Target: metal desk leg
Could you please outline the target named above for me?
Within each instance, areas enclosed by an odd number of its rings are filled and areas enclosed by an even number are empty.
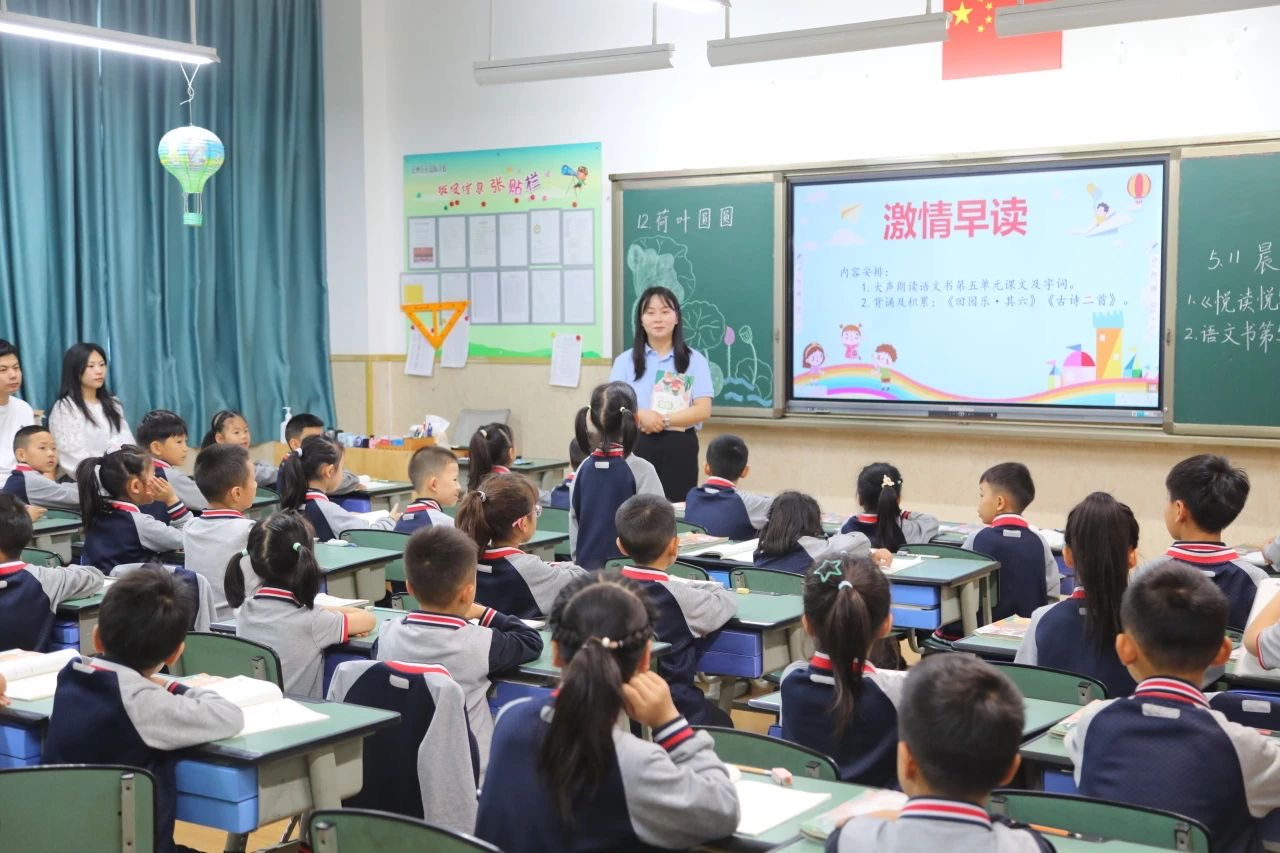
[[[225,853],[242,853],[246,852],[249,835],[246,833],[227,833],[224,849]]]
[[[992,585],[996,576],[994,573],[981,579],[980,594],[983,625],[989,624],[993,621],[992,608],[993,589]]]
[[[979,594],[976,581],[971,581],[962,585],[959,591],[961,615],[964,635],[969,636],[975,633],[977,626],[977,615],[979,604]],[[989,605],[987,611],[987,617],[989,621]]]

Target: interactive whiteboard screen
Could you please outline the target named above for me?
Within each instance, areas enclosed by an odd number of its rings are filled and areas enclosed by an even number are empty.
[[[900,414],[1076,420],[1159,420],[1166,169],[1165,160],[1109,161],[903,176],[826,178],[790,185],[790,409],[809,412],[848,411]]]

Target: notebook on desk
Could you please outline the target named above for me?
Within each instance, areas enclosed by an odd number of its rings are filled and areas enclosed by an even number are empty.
[[[327,717],[296,701],[285,698],[279,688],[273,683],[244,676],[235,677],[202,684],[197,679],[193,680],[198,686],[217,693],[242,709],[244,716],[244,724],[237,736],[243,736],[325,720]]]
[[[0,673],[7,681],[6,695],[11,699],[23,701],[35,701],[51,697],[56,693],[57,676],[68,662],[81,656],[77,649],[65,649],[49,653],[43,653],[15,649],[0,652]]]

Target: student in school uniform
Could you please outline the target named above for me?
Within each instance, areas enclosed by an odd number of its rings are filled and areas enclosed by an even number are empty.
[[[842,533],[858,532],[866,536],[874,547],[895,552],[904,545],[928,543],[938,533],[940,525],[937,518],[929,514],[902,510],[900,506],[903,482],[901,474],[897,468],[887,463],[874,463],[863,468],[858,477],[856,488],[859,503],[863,511],[850,517],[841,528]]]
[[[421,527],[438,524],[448,526],[454,525],[454,520],[443,511],[443,507],[450,507],[457,504],[461,493],[458,459],[450,449],[438,446],[426,446],[415,451],[410,460],[408,474],[414,488],[413,501],[406,507],[394,528],[395,532],[410,533]]]
[[[1064,560],[1076,572],[1077,584],[1070,598],[1035,609],[1014,662],[1042,666],[1086,675],[1102,680],[1110,697],[1129,696],[1137,685],[1116,654],[1115,639],[1121,630],[1120,605],[1132,569],[1136,566],[1139,526],[1129,507],[1105,492],[1094,492],[1070,511],[1066,523]]]
[[[44,426],[32,425],[23,427],[16,432],[12,443],[15,463],[3,487],[4,492],[15,496],[25,503],[48,509],[79,510],[79,496],[75,484],[57,482],[58,459],[56,445],[52,435]]]
[[[283,509],[300,511],[311,524],[319,541],[338,539],[345,530],[392,530],[402,514],[395,508],[389,515],[372,522],[330,500],[327,495],[336,491],[343,478],[343,448],[332,438],[322,435],[313,435],[304,440],[298,451],[289,455],[281,465],[281,505]]]
[[[986,663],[970,655],[942,654],[928,656],[913,667],[905,682],[899,707],[900,741],[897,748],[898,781],[909,799],[895,818],[878,813],[853,818],[828,839],[826,849],[832,853],[1042,853],[1051,853],[1055,849],[1034,830],[988,813],[985,806],[993,789],[1009,784],[1017,772],[1024,719],[1023,698],[1010,679]]]
[[[753,557],[754,566],[804,575],[820,554],[846,554],[852,557],[869,557],[879,566],[886,566],[892,563],[892,553],[884,549],[872,549],[866,536],[860,533],[842,533],[827,537],[821,523],[821,512],[815,499],[808,495],[794,490],[787,490],[775,496]]]
[[[301,413],[291,417],[286,423],[285,433],[287,445],[291,454],[299,454],[303,442],[310,437],[323,435],[325,431],[324,421],[312,413]],[[357,474],[344,470],[341,478],[333,488],[332,494],[345,494],[365,489]],[[289,459],[287,455],[278,468],[275,490],[281,494],[284,490],[283,476],[284,464]]]
[[[475,835],[509,852],[687,849],[733,834],[740,818],[737,792],[707,733],[694,731],[674,703],[667,683],[650,670],[650,644],[658,619],[643,592],[611,571],[577,579],[560,593],[550,615],[554,660],[561,669],[560,688],[546,700],[521,699],[504,706],[497,717],[489,773],[480,797]],[[642,740],[618,722],[624,713],[634,723],[650,727],[653,740]]]
[[[168,481],[155,476],[151,458],[145,451],[135,445],[126,445],[115,451],[83,460],[77,469],[76,476],[85,535],[81,564],[94,566],[107,575],[120,564],[152,562],[161,554],[182,548],[182,527],[192,519],[191,515]],[[162,501],[171,522],[167,525],[140,511],[139,504]]]
[[[15,465],[13,447],[19,429],[35,424],[33,409],[26,401],[14,396],[21,388],[23,377],[18,350],[13,344],[0,338],[0,477],[7,477]]]
[[[237,610],[236,635],[271,647],[280,658],[284,692],[322,699],[323,653],[327,647],[344,643],[351,637],[370,633],[377,621],[369,611],[354,607],[332,608],[318,607],[314,604],[322,576],[314,554],[314,541],[307,523],[295,512],[279,512],[256,522],[248,534],[247,554],[233,555],[226,564],[223,585],[227,603]],[[246,573],[242,569],[241,556],[248,556],[252,571],[263,584],[251,595],[246,593]]]
[[[145,415],[139,423],[137,433],[138,443],[151,454],[155,467],[156,476],[169,481],[173,486],[175,492],[189,510],[199,513],[208,507],[208,502],[193,479],[176,467],[185,463],[189,451],[188,442],[188,429],[184,420],[174,412],[166,410],[153,410]],[[163,506],[159,514],[163,516]],[[158,520],[167,520],[158,516]]]
[[[1243,644],[1247,652],[1256,657],[1260,665],[1265,669],[1270,670],[1280,666],[1280,624],[1280,595],[1276,595],[1265,604],[1249,623],[1243,635]]]
[[[48,417],[48,425],[59,448],[61,471],[74,478],[80,463],[88,458],[99,457],[123,445],[136,443],[119,400],[110,393],[106,385],[107,364],[105,352],[98,344],[81,342],[73,345],[64,353],[59,391]]]
[[[569,441],[568,455],[571,469],[562,482],[551,490],[543,504],[555,509],[569,510],[571,506],[571,488],[578,469],[586,457],[586,453],[578,444],[576,438]]]
[[[136,766],[155,776],[155,848],[162,853],[192,850],[173,842],[177,796],[175,770],[178,750],[235,735],[244,726],[242,709],[215,692],[167,680],[157,674],[163,666],[173,664],[183,653],[185,636],[196,606],[187,587],[160,566],[141,567],[118,580],[104,597],[92,640],[100,656],[72,661],[60,672],[43,750],[44,764],[106,764]]]
[[[470,439],[468,451],[468,460],[469,464],[467,490],[475,490],[491,474],[510,473],[510,466],[518,458],[513,431],[507,424],[494,422],[483,426],[477,429]]]
[[[749,475],[748,450],[744,441],[736,435],[720,435],[708,444],[704,472],[709,477],[703,484],[690,490],[685,499],[685,520],[703,527],[710,535],[727,537],[732,540],[743,541],[755,538],[766,522],[772,501],[771,497],[738,491],[737,482]]]
[[[234,557],[243,557],[254,522],[243,514],[252,504],[258,489],[253,467],[245,449],[236,443],[212,444],[198,454],[195,464],[195,483],[209,500],[205,513],[185,524],[182,534],[186,568],[206,578],[213,593],[216,620],[230,618],[234,611],[227,602],[224,583],[228,562]],[[261,583],[246,559],[240,559],[246,595],[252,595]]]
[[[1211,706],[1199,688],[1209,667],[1225,664],[1233,649],[1230,639],[1224,636],[1228,623],[1229,603],[1210,578],[1199,569],[1165,558],[1134,577],[1124,595],[1121,611],[1123,630],[1116,639],[1117,654],[1139,684],[1131,696],[1089,704],[1064,742],[1074,765],[1075,779],[1081,795],[1175,812],[1206,824],[1214,850],[1232,853],[1261,850],[1257,821],[1280,806],[1280,745],[1261,731],[1229,721]]]
[[[229,443],[238,445],[248,450],[251,446],[251,434],[247,420],[239,412],[223,409],[213,416],[210,426],[201,443],[201,451],[215,444]],[[257,486],[274,488],[278,478],[278,467],[257,460],[253,462]]]
[[[409,539],[404,557],[407,590],[424,608],[382,624],[374,655],[378,660],[438,664],[445,667],[466,693],[468,719],[479,750],[482,770],[487,763],[493,723],[487,700],[491,674],[509,670],[539,657],[543,646],[542,636],[519,618],[504,614],[476,602],[476,570],[478,554],[476,542],[456,528],[434,526],[416,531]]]

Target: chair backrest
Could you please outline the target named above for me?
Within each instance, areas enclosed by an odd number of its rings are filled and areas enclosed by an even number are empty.
[[[833,758],[796,744],[763,735],[736,729],[707,726],[701,726],[694,729],[708,732],[714,739],[716,753],[724,762],[769,770],[775,767],[785,768],[795,775],[834,781],[838,780],[838,770]]]
[[[740,588],[786,594],[802,595],[805,575],[764,568],[743,568],[733,570],[730,575],[731,587],[735,589]]]
[[[1005,662],[991,662],[995,667],[1008,676],[1027,698],[1066,703],[1085,705],[1094,700],[1107,698],[1107,691],[1103,682],[1089,676],[1057,669]]]
[[[62,560],[56,553],[42,549],[34,548],[24,548],[21,553],[21,558],[23,562],[33,565],[44,567],[59,567],[63,566]]]
[[[450,441],[456,447],[467,448],[475,432],[480,428],[490,423],[506,423],[510,416],[510,409],[463,409],[453,423],[448,431]]]
[[[241,675],[272,682],[283,689],[280,659],[274,650],[265,645],[231,635],[199,632],[192,632],[187,635],[185,649],[179,663],[184,674],[191,675],[202,673],[226,677]]]
[[[706,534],[707,530],[704,526],[694,523],[682,520],[676,520],[676,526],[677,534],[692,532]]]
[[[435,853],[455,853],[459,851],[492,851],[498,853],[498,848],[472,836],[450,831],[419,820],[389,813],[362,809],[331,809],[311,812],[309,824],[312,850],[316,853],[365,853],[372,850],[396,851],[401,850],[429,850]]]
[[[1208,853],[1210,846],[1208,830],[1201,823],[1174,813],[1132,805],[1126,805],[1074,795],[1002,789],[991,793],[990,811],[1023,823],[1049,827],[1170,850]]]
[[[538,519],[537,526],[540,531],[558,533],[568,533],[570,528],[569,510],[550,507],[543,507],[541,515]]]
[[[668,574],[675,577],[679,577],[688,580],[710,580],[710,576],[703,568],[690,564],[677,561],[668,570]]]
[[[392,608],[410,612],[421,609],[420,602],[413,596],[406,592],[393,594],[392,599]]]
[[[959,546],[933,543],[903,545],[897,552],[901,554],[908,554],[925,555],[990,562],[992,558],[978,552],[967,550]]]
[[[0,850],[88,850],[127,853],[152,853],[155,849],[155,784],[152,775],[143,769],[110,765],[49,765],[0,770]],[[59,803],[74,806],[74,819],[60,819],[50,808]]]
[[[352,542],[357,545],[397,551],[403,554],[410,534],[381,530],[348,530],[341,534],[341,539]],[[404,582],[406,577],[403,557],[385,565],[384,569],[386,581]]]
[[[1263,691],[1228,690],[1214,694],[1210,700],[1211,707],[1225,715],[1230,721],[1247,726],[1272,730],[1280,729],[1280,694]]]

